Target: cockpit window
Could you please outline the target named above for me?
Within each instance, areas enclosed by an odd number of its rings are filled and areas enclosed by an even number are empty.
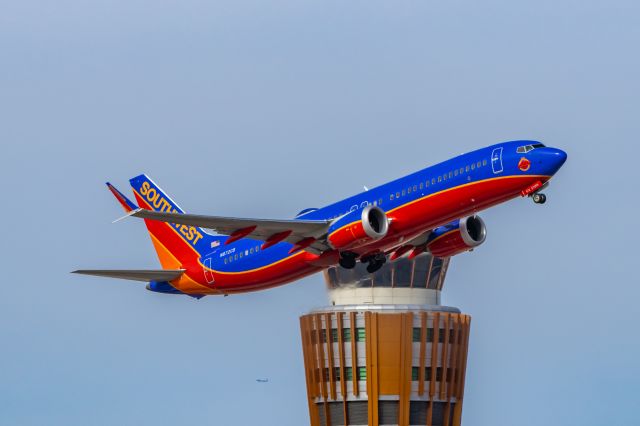
[[[541,143],[536,143],[538,144],[534,144],[523,146],[521,146],[517,148],[517,153],[526,153],[532,150],[545,147],[545,145]]]

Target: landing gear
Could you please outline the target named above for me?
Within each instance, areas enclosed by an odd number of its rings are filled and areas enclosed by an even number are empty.
[[[546,195],[541,193],[534,193],[532,196],[533,202],[537,204],[544,204],[546,201]]]
[[[346,269],[353,269],[356,265],[356,259],[357,255],[354,253],[344,251],[346,252],[341,252],[340,255],[339,262],[340,266]]]
[[[377,255],[369,257],[368,258],[363,260],[363,262],[367,262],[368,263],[367,268],[366,267],[368,273],[374,273],[380,269],[386,262],[386,256],[383,254],[377,254]]]

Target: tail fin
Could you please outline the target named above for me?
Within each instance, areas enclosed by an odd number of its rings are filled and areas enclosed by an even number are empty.
[[[163,269],[182,269],[182,266],[194,263],[202,256],[210,252],[222,244],[226,237],[213,236],[207,233],[201,228],[193,226],[168,223],[150,220],[144,220]],[[147,176],[143,174],[129,180],[139,206],[146,209],[164,212],[184,213],[185,212]],[[124,203],[127,207],[135,209],[135,205],[129,201]],[[114,194],[122,204],[120,197],[114,191]]]

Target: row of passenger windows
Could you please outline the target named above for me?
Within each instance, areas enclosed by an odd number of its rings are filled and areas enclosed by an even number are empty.
[[[416,185],[410,186],[408,188],[394,194],[390,194],[390,200],[393,200],[420,190],[427,188],[431,185],[435,185],[442,182],[464,174],[487,165],[488,163],[486,159],[460,168],[443,174],[420,183]]]
[[[402,190],[395,193],[390,194],[389,199],[392,201],[401,197],[436,184],[458,176],[462,176],[464,174],[487,165],[489,161],[485,160],[475,162],[471,164],[449,172],[425,181]],[[372,202],[366,201],[362,202],[359,206],[355,205],[351,207],[350,211],[356,210],[359,208],[364,208],[370,204],[377,206],[382,205],[384,199],[380,198]],[[346,212],[341,214],[330,217],[329,220],[332,220],[349,212]]]
[[[434,368],[430,367],[425,367],[424,374],[424,381],[430,381],[435,379],[435,381],[443,381],[443,368],[439,367],[435,368],[435,378],[433,375]],[[367,372],[366,367],[357,367],[357,380],[362,381],[367,380]],[[344,367],[345,382],[353,380],[353,367]],[[335,381],[341,381],[341,371],[340,367],[333,367],[333,377]],[[412,367],[412,381],[419,381],[420,367]],[[453,368],[447,368],[447,374],[446,381],[448,382],[452,380],[454,373]],[[330,381],[329,375],[330,371],[329,368],[324,368],[324,381]],[[323,380],[319,376],[319,370],[316,368],[317,381]]]
[[[364,342],[366,339],[366,333],[364,328],[356,328],[356,342]],[[421,336],[422,328],[413,328],[412,337],[413,342],[421,342]],[[352,338],[351,328],[342,328],[343,336],[343,342],[350,342]],[[432,343],[434,340],[434,328],[427,328],[425,339],[427,343]],[[444,343],[445,339],[445,329],[440,327],[438,334],[438,343]],[[339,341],[338,336],[338,329],[333,328],[331,331],[331,341],[335,343]],[[326,343],[327,339],[327,329],[320,329],[320,343]],[[455,329],[449,329],[449,334],[448,343],[454,343],[455,337]],[[462,339],[462,334],[458,333],[458,343],[460,343]]]
[[[258,246],[252,247],[249,249],[242,250],[238,253],[232,254],[224,258],[224,264],[228,264],[243,258],[247,256],[251,255],[260,251],[260,245],[256,245]]]

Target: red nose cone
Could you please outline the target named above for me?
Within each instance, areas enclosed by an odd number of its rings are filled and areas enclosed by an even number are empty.
[[[531,165],[531,163],[527,158],[523,157],[519,160],[518,167],[521,171],[525,172],[529,170]]]

